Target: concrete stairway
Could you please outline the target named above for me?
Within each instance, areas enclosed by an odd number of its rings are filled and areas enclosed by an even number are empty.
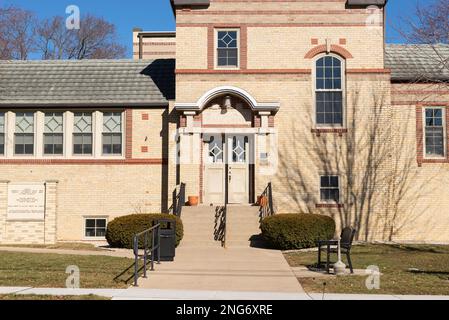
[[[256,245],[261,244],[262,240],[260,240],[260,228],[259,207],[255,206],[240,206],[228,205],[227,210],[226,237],[226,247],[248,247],[251,245]]]
[[[184,236],[180,246],[185,247],[220,247],[222,242],[214,240],[215,223],[215,215],[216,206],[205,206],[191,207],[185,206],[182,210],[181,218],[183,223],[184,231]]]

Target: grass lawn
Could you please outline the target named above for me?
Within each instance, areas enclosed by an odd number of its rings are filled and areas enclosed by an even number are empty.
[[[73,265],[79,266],[80,272],[80,288],[124,288],[128,285],[123,281],[133,275],[131,269],[123,275],[119,277],[119,280],[113,280],[134,263],[133,259],[103,256],[88,256],[34,253],[12,252],[0,251],[0,286],[19,286],[42,287],[54,287],[61,288],[65,287],[65,281],[69,275],[65,273],[67,267]]]
[[[1,245],[0,247],[5,247],[26,248],[50,249],[78,250],[98,251],[102,251],[105,249],[99,248],[97,247],[92,244],[86,243],[67,243],[61,242],[63,243],[58,243],[51,245],[40,245],[36,244],[24,245]]]
[[[379,290],[368,290],[365,285],[366,276],[344,276],[324,278],[302,278],[298,279],[306,291],[318,293],[323,291],[323,283],[326,282],[326,293],[361,293],[384,294],[447,295],[449,295],[449,246],[423,245],[359,245],[353,247],[351,256],[355,269],[364,269],[372,264],[379,267],[381,273]],[[303,253],[285,253],[286,258],[290,265],[294,267],[303,265],[310,266],[317,262],[317,252],[305,252]],[[334,254],[332,258],[334,262],[336,258]],[[411,268],[418,269],[411,272]],[[347,263],[344,257],[343,262]]]
[[[12,295],[0,295],[0,301],[3,300],[110,300],[110,298],[93,295],[71,296],[65,296],[43,295],[14,295],[10,294]]]

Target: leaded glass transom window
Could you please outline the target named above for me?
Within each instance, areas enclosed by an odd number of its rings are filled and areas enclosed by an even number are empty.
[[[223,147],[223,143],[222,139],[212,136],[209,141],[209,162],[212,163],[222,163],[223,161],[223,154],[224,156]]]
[[[73,153],[77,155],[92,155],[92,123],[93,117],[92,112],[75,112],[74,115],[73,143]]]
[[[248,137],[244,136],[235,136],[233,137],[232,148],[232,161],[235,163],[242,163],[246,162],[247,154],[246,150],[246,146],[248,142]]]
[[[16,119],[15,124],[15,133],[14,138],[15,150],[15,154],[20,155],[34,155],[34,112],[17,112],[15,115]]]
[[[6,113],[2,112],[0,114],[0,155],[4,155],[5,149],[5,114]]]
[[[334,202],[339,203],[340,201],[340,186],[339,177],[337,176],[321,176],[320,179],[320,198],[321,202]]]
[[[44,129],[44,154],[49,155],[63,155],[63,131],[64,127],[63,122],[63,112],[45,112]]]
[[[337,125],[341,126],[343,123],[343,96],[342,61],[336,57],[330,56],[326,56],[316,60],[316,81],[315,85],[316,91],[316,121],[317,125]]]
[[[425,111],[425,143],[426,155],[430,157],[444,157],[445,153],[444,142],[444,126],[443,109],[439,108],[427,108]]]
[[[225,30],[217,31],[217,66],[222,67],[238,67],[239,60],[238,57],[238,32],[234,30],[235,31]]]
[[[103,154],[110,155],[120,155],[122,152],[122,112],[104,112],[103,115]]]

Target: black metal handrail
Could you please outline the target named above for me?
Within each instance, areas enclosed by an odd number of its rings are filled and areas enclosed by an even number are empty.
[[[177,216],[180,217],[182,212],[182,209],[185,204],[185,187],[186,187],[185,183],[181,183],[181,184],[177,186],[175,190],[173,192],[173,198],[172,213]]]
[[[158,223],[150,228],[139,233],[135,235],[133,239],[134,261],[134,286],[138,286],[139,268],[139,240],[143,240],[141,244],[141,248],[143,249],[143,259],[144,263],[143,268],[143,278],[147,278],[147,271],[148,255],[150,252],[150,257],[151,271],[154,271],[155,252],[157,251],[157,263],[160,264],[160,229],[161,225]],[[151,236],[151,248],[150,245],[150,234]]]
[[[260,198],[260,201],[264,203],[259,203],[260,209],[260,211],[259,209],[261,219],[262,219],[266,217],[271,216],[275,214],[273,199],[272,188],[272,183],[270,182],[265,189],[262,194]]]

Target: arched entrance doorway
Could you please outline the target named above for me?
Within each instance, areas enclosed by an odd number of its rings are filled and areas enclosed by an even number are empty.
[[[186,182],[187,187],[192,194],[197,191],[200,198],[200,202],[206,205],[227,203],[234,204],[247,204],[255,202],[255,195],[257,156],[257,143],[264,140],[269,131],[269,118],[274,116],[279,108],[279,103],[259,103],[245,91],[235,87],[220,87],[209,91],[205,94],[195,103],[176,103],[175,108],[181,113],[180,130],[180,149],[184,160],[180,162],[181,182]],[[198,171],[187,156],[193,154],[192,158],[197,158],[199,162]],[[194,179],[196,170],[198,174],[198,184]],[[190,147],[193,152],[186,151]]]

